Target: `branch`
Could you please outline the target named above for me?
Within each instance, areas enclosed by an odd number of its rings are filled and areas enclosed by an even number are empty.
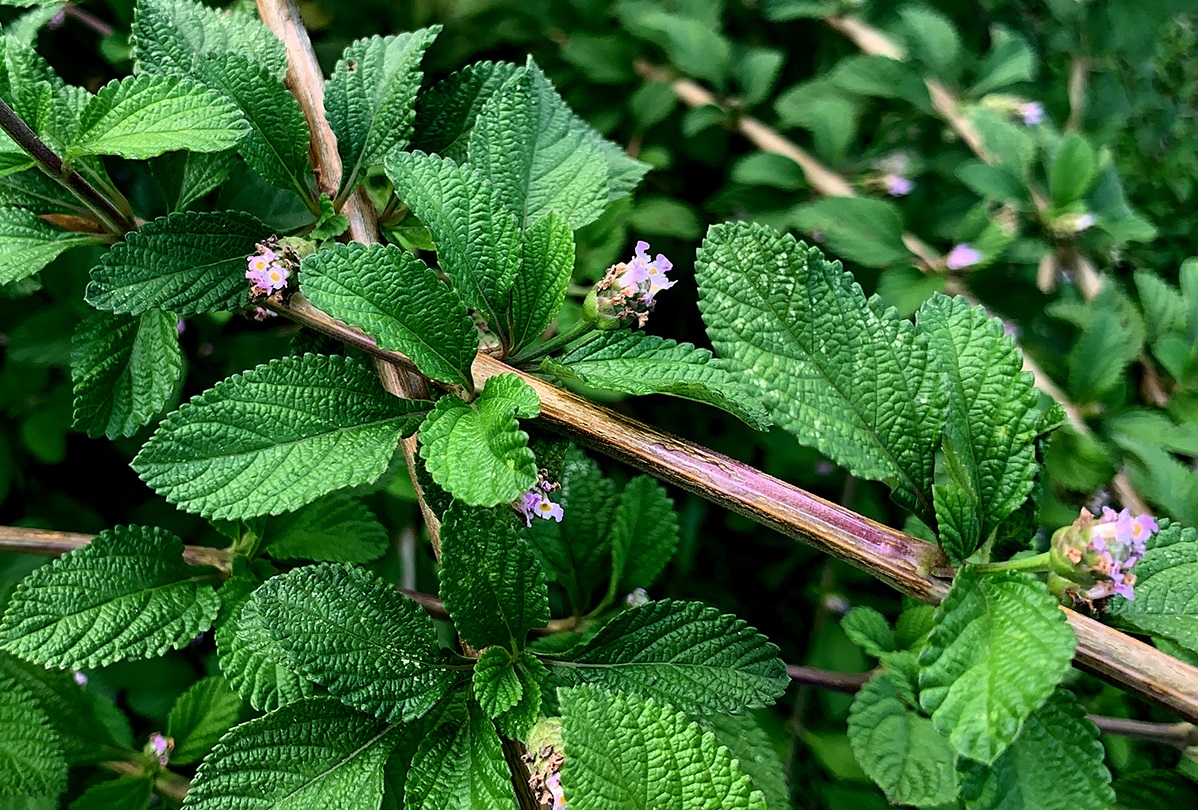
[[[94,535],[10,526],[0,526],[0,550],[46,556],[58,556],[82,548],[95,539]],[[227,579],[231,570],[231,553],[224,549],[200,546],[184,546],[183,558],[188,564],[211,566],[219,571],[222,579]]]

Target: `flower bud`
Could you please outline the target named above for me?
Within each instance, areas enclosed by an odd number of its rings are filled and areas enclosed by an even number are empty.
[[[668,279],[667,274],[673,265],[662,253],[651,259],[648,254],[649,246],[647,242],[641,241],[636,244],[635,254],[631,262],[614,264],[589,293],[583,304],[583,318],[598,330],[609,330],[633,325],[643,328],[654,306],[656,293],[673,286],[677,282]]]
[[[1117,594],[1134,600],[1135,575],[1129,571],[1144,555],[1148,538],[1159,529],[1153,517],[1145,515],[1133,517],[1127,509],[1117,512],[1104,506],[1102,518],[1097,519],[1084,507],[1078,520],[1054,533],[1050,547],[1051,585],[1057,590],[1073,590],[1084,599],[1095,601]]]

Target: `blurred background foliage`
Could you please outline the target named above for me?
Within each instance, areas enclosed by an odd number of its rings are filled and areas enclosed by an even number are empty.
[[[445,29],[425,59],[426,87],[474,60],[536,60],[579,114],[653,168],[638,193],[580,232],[574,301],[640,238],[671,258],[682,281],[660,300],[648,331],[706,345],[689,272],[706,226],[728,219],[758,220],[818,242],[854,272],[862,287],[909,315],[933,291],[967,292],[996,315],[1075,407],[1076,423],[1057,432],[1046,448],[1039,523],[1049,530],[1072,520],[1080,506],[1117,501],[1110,484],[1117,474],[1157,513],[1198,525],[1198,266],[1194,207],[1198,169],[1198,13],[1191,0],[949,0],[827,3],[784,0],[317,0],[300,4],[326,69],[353,39],[441,23]],[[0,523],[90,532],[127,522],[160,525],[199,545],[225,542],[206,522],[172,509],[142,485],[127,464],[151,429],[124,441],[93,440],[71,430],[70,336],[86,310],[82,292],[99,251],[76,250],[16,289],[0,288]],[[856,571],[675,490],[682,531],[680,550],[656,594],[706,600],[751,622],[778,644],[789,662],[846,671],[864,671],[873,664],[841,631],[838,618],[850,605],[870,605],[893,617],[902,605],[896,595]],[[855,480],[778,430],[760,436],[713,410],[671,398],[609,401],[610,406],[740,459],[882,522],[902,521],[880,485]],[[853,759],[844,730],[850,697],[795,687],[763,721],[786,764],[799,808],[885,807]],[[4,29],[33,41],[66,80],[93,89],[128,71],[129,0],[32,11],[0,8]],[[285,324],[203,315],[181,326],[188,370],[180,402],[228,375],[289,352],[294,330]],[[115,665],[92,677],[130,712],[139,733],[162,727],[173,700],[199,676],[215,673],[210,639],[158,661]],[[395,538],[419,521],[405,474],[366,499]],[[1178,763],[1173,750],[1104,736],[1117,778]],[[1094,680],[1083,677],[1078,689],[1094,713],[1165,719]],[[109,170],[147,211],[162,195],[150,174],[117,161]],[[430,555],[405,568],[393,550],[379,570],[424,590],[436,590]],[[196,205],[236,207],[238,197],[276,194],[242,168],[233,189]],[[803,152],[807,168],[745,136],[749,117]],[[40,558],[4,555],[0,557],[0,603]],[[272,224],[282,230],[305,221],[281,193]],[[690,79],[716,103],[681,98],[673,78]],[[613,478],[630,474],[599,458]],[[844,183],[838,196],[827,196],[829,180]]]

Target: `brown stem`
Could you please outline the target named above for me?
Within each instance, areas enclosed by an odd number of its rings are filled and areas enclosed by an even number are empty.
[[[855,693],[871,678],[873,673],[848,673],[825,670],[811,667],[794,665],[786,665],[787,673],[791,680],[799,684],[838,692]]]
[[[0,99],[0,128],[35,161],[42,171],[65,187],[92,211],[109,232],[119,235],[134,229],[134,225],[115,204],[100,192],[73,168],[63,162],[60,156],[38,137],[7,103]]]
[[[0,550],[47,556],[61,555],[84,547],[95,539],[94,535],[10,526],[0,526]],[[184,546],[183,558],[188,564],[211,566],[219,571],[223,579],[228,578],[231,568],[231,555],[227,550],[200,546]]]
[[[522,742],[505,737],[502,737],[502,749],[509,768],[512,786],[517,800],[517,805],[520,810],[541,810],[541,805],[533,794],[530,782],[530,772],[524,756],[526,752]]]

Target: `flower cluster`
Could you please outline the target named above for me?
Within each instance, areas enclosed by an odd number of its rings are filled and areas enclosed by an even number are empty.
[[[1054,533],[1049,555],[1057,589],[1073,590],[1083,598],[1092,601],[1118,594],[1130,600],[1134,598],[1135,575],[1129,571],[1145,554],[1147,539],[1160,528],[1152,517],[1145,515],[1133,517],[1127,509],[1117,512],[1104,506],[1102,517],[1097,520],[1087,509],[1082,509],[1079,519]]]
[[[1045,112],[1043,105],[1038,102],[1026,102],[1019,105],[1018,112],[1023,122],[1027,126],[1037,126],[1044,122]]]
[[[955,245],[946,258],[946,265],[949,270],[961,270],[978,264],[983,258],[981,252],[969,244],[962,243]]]
[[[273,237],[256,245],[258,251],[247,258],[248,269],[245,274],[246,279],[251,282],[251,294],[253,298],[260,299],[287,288],[292,273],[298,263],[295,253],[290,248],[281,246],[277,238]]]
[[[170,754],[173,749],[175,744],[173,739],[165,736],[158,732],[153,732],[150,736],[144,751],[147,755],[156,757],[160,765],[164,766],[168,763]]]
[[[532,525],[532,520],[534,516],[544,519],[552,519],[560,523],[564,515],[562,507],[549,498],[549,494],[560,488],[560,484],[549,481],[545,470],[540,470],[538,476],[538,480],[531,489],[521,495],[519,499],[512,504],[525,520],[526,527]]]
[[[655,303],[656,294],[675,285],[676,281],[668,279],[667,274],[672,268],[672,263],[661,253],[651,259],[648,253],[650,246],[646,241],[637,241],[634,257],[628,263],[622,262],[610,267],[602,280],[597,283],[584,303],[584,314],[599,329],[613,329],[625,325],[644,326]]]
[[[901,174],[893,173],[889,173],[884,175],[881,182],[888,195],[894,197],[900,197],[908,194],[914,189],[914,183],[908,178]]]

